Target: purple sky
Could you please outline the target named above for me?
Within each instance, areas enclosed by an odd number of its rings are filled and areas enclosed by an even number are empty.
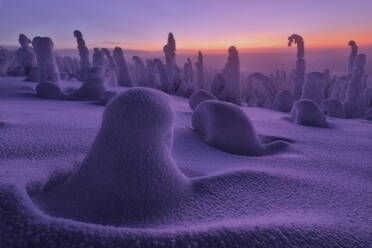
[[[231,45],[235,45],[240,49],[263,47],[277,47],[286,45],[287,36],[293,33],[298,33],[304,36],[307,47],[316,46],[343,46],[349,39],[354,39],[361,45],[372,45],[372,0],[237,0],[233,1],[203,0],[134,0],[115,0],[111,1],[93,0],[0,0],[0,45],[16,45],[18,33],[24,33],[31,38],[37,35],[52,37],[57,48],[71,48],[76,46],[72,33],[75,28],[81,30],[89,46],[113,47],[118,45],[130,49],[150,50],[161,49],[167,37],[167,33],[171,31],[175,34],[178,48],[185,49],[224,50]]]

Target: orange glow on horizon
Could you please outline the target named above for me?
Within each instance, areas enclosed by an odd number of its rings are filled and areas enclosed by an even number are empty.
[[[177,39],[176,33],[175,35],[177,46],[177,50],[178,54],[193,53],[201,51],[207,54],[225,54],[228,48],[233,45],[237,47],[240,52],[261,52],[284,49],[287,48],[287,36],[280,34],[256,34],[252,35],[248,34],[240,35],[234,35],[227,37],[222,37],[211,41],[204,39],[194,40],[196,39]],[[357,33],[355,34],[302,34],[305,42],[305,49],[322,49],[347,48],[349,40],[355,40],[359,46],[372,46],[372,33]],[[114,45],[102,44],[98,42],[93,45],[88,45],[89,49],[96,47],[114,48],[115,46],[119,46],[126,50],[135,50],[147,52],[161,52],[166,40],[165,38],[163,43],[157,42],[146,42],[133,44],[122,42],[120,42]],[[59,47],[62,49],[75,49],[75,47]]]

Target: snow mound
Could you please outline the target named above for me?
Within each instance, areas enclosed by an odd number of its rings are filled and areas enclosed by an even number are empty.
[[[143,88],[132,88],[115,97],[105,109],[100,130],[90,150],[81,165],[67,181],[54,189],[45,191],[40,197],[40,207],[50,215],[94,223],[110,225],[127,225],[144,223],[158,215],[175,204],[187,185],[187,180],[174,163],[170,153],[173,141],[174,111],[170,104],[171,100],[167,95],[156,90]]]
[[[195,110],[198,105],[204,101],[209,100],[216,100],[216,97],[211,93],[207,91],[202,89],[203,90],[199,90],[192,94],[189,100],[189,105],[192,110]]]
[[[45,82],[46,83],[39,83],[36,87],[36,95],[41,98],[52,99],[60,100],[64,100],[68,98],[66,94],[63,92],[59,86],[53,83],[49,83]]]
[[[257,156],[269,154],[281,149],[288,144],[279,141],[273,142],[267,145],[261,143],[251,122],[242,109],[236,105],[230,103],[217,101],[218,100],[208,100],[203,102],[197,107],[192,116],[192,125],[194,129],[199,135],[203,141],[210,145],[223,151],[235,154],[242,155]]]
[[[119,93],[115,91],[107,91],[103,93],[101,98],[98,104],[102,106],[105,106]]]
[[[323,113],[319,106],[313,101],[308,99],[303,99],[294,103],[291,112],[292,121],[297,124],[300,125],[311,126],[316,127],[320,127],[324,128],[329,126]]]
[[[345,116],[342,103],[335,99],[327,99],[322,101],[322,108],[326,114],[332,117],[342,118],[346,117]]]
[[[273,105],[273,109],[284,112],[290,112],[291,109],[293,105],[294,99],[293,101],[293,97],[290,91],[286,90],[281,90],[283,91],[280,91],[276,94],[275,99]]]
[[[106,82],[105,69],[101,67],[93,67],[87,71],[83,85],[77,90],[73,93],[73,96],[79,98],[90,100],[101,100],[101,99],[103,95],[106,90]]]

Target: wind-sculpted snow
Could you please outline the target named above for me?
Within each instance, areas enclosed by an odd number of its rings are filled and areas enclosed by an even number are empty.
[[[291,143],[291,150],[259,157],[239,156],[218,150],[203,143],[197,134],[190,129],[191,113],[186,99],[175,96],[169,97],[155,90],[130,89],[130,94],[122,93],[109,104],[106,110],[100,106],[77,101],[56,101],[29,97],[34,84],[15,78],[0,78],[0,108],[2,125],[0,129],[2,140],[0,144],[0,247],[218,247],[349,247],[368,248],[372,246],[370,210],[371,183],[368,177],[370,170],[370,123],[366,121],[335,119],[336,129],[315,129],[298,126],[282,120],[283,113],[261,108],[241,108],[249,117],[259,134],[258,139],[264,143],[274,140],[279,136],[296,141]],[[48,197],[71,197],[75,193],[79,195],[84,191],[88,193],[72,201],[84,203],[85,195],[97,200],[101,204],[86,206],[70,205],[56,217],[45,209],[57,205],[47,201]],[[129,204],[143,202],[137,206],[128,206],[136,212],[150,208],[149,212],[139,213],[126,218],[113,218],[118,213],[130,214],[126,210],[117,208],[129,199],[134,199]],[[154,199],[169,177],[156,178],[156,174],[169,171],[168,175],[180,175],[161,194],[158,200]],[[69,209],[82,207],[89,210],[82,215],[88,218],[87,223],[76,215],[70,218],[64,217]],[[87,216],[98,208],[118,209],[106,215]],[[63,192],[58,196],[57,192],[68,185],[77,186],[78,190]],[[129,191],[130,187],[135,187],[133,191],[114,198],[115,193]],[[63,87],[81,83],[61,81]],[[106,223],[113,221],[112,225],[92,224],[100,220]],[[101,111],[105,112],[100,131]],[[114,180],[96,180],[108,176]],[[170,171],[162,166],[172,164]],[[133,163],[121,163],[130,159]],[[77,180],[79,174],[85,180]],[[142,149],[141,156],[135,156]],[[158,156],[154,150],[165,156]],[[174,143],[170,149],[172,139]]]
[[[291,109],[293,105],[293,98],[291,92],[287,90],[283,90],[281,91],[280,91],[276,94],[274,102],[272,108],[279,111],[284,112],[290,112]]]
[[[209,92],[205,90],[199,90],[195,92],[190,96],[189,103],[189,105],[192,110],[194,110],[196,109],[198,105],[207,100],[216,100],[216,97],[212,94]]]
[[[271,143],[267,145],[261,143],[251,122],[245,113],[237,106],[230,103],[213,100],[208,100],[202,102],[195,110],[192,116],[192,124],[193,128],[199,135],[203,141],[212,146],[230,153],[242,155],[257,156],[264,155],[276,152],[286,147],[286,144],[279,141]]]
[[[292,120],[295,124],[307,126],[319,127],[324,128],[329,127],[329,126],[323,113],[321,109],[314,101],[307,99],[303,99],[294,103],[294,104],[291,110],[291,114]]]
[[[294,42],[297,46],[297,54],[296,67],[294,75],[291,82],[291,86],[293,87],[292,93],[293,93],[294,100],[298,100],[301,97],[302,93],[302,89],[305,79],[305,68],[304,51],[305,53],[304,46],[304,42],[302,37],[296,34],[292,34],[288,39],[288,46],[290,47]]]
[[[178,201],[180,197],[188,187],[187,179],[178,169],[171,157],[170,153],[173,143],[173,130],[174,114],[171,105],[171,99],[166,95],[156,90],[141,88],[135,88],[124,92],[115,97],[105,109],[100,130],[90,150],[81,165],[66,182],[59,186],[43,193],[38,200],[45,211],[51,215],[84,221],[109,225],[139,225],[169,211]]]

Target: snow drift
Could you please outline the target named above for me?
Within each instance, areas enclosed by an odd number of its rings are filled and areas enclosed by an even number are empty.
[[[307,99],[303,99],[294,103],[294,104],[291,111],[291,115],[293,122],[299,125],[311,126],[316,127],[320,127],[324,128],[329,126],[323,113],[319,106],[314,102],[311,100]]]
[[[87,222],[111,225],[130,225],[143,223],[170,209],[187,187],[187,180],[174,163],[170,154],[173,142],[174,113],[170,103],[171,99],[165,94],[155,90],[143,88],[132,88],[115,97],[105,109],[100,130],[90,150],[81,165],[65,183],[54,189],[43,193],[39,200],[43,209],[52,215]]]
[[[267,145],[261,143],[251,122],[247,116],[241,108],[232,103],[222,102],[214,100],[208,100],[201,103],[195,110],[192,116],[192,125],[195,131],[199,134],[203,141],[212,146],[227,152],[234,154],[256,156],[263,155],[275,152],[283,148],[287,145],[279,141],[271,143]]]

